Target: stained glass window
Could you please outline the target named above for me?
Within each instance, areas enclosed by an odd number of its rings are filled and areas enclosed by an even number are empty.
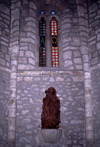
[[[51,21],[51,30],[52,44],[52,66],[54,67],[58,67],[59,65],[59,61],[58,50],[58,46],[57,35],[58,35],[57,28],[58,30],[57,26],[57,22],[55,18],[53,17]]]
[[[40,42],[39,55],[39,66],[43,67],[46,66],[46,47],[45,43],[46,31],[46,24],[44,18],[41,18],[40,22],[39,23],[39,28],[40,32],[39,30]]]

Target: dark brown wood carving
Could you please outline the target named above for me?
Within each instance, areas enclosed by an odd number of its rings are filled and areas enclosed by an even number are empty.
[[[42,129],[55,129],[59,128],[60,118],[60,101],[58,97],[56,95],[56,91],[53,87],[49,87],[51,88],[47,88],[49,89],[45,91],[46,95],[45,99],[44,97],[43,100],[42,113],[41,117],[41,121]]]

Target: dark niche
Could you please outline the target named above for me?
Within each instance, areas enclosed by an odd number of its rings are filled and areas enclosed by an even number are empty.
[[[44,97],[43,100],[42,112],[41,117],[41,128],[44,129],[57,129],[59,128],[60,118],[60,101],[58,97],[56,95],[56,91],[53,87],[49,87],[51,88],[47,88],[49,89],[45,91],[46,95],[45,99]]]

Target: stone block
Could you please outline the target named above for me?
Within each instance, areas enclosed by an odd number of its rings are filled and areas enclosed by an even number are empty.
[[[84,11],[84,7],[80,5],[77,6],[78,10],[78,16],[81,17],[85,17]]]
[[[27,33],[27,37],[30,37],[35,40],[36,39],[36,35],[32,33]]]
[[[90,107],[91,108],[86,108],[85,111],[87,119],[89,117],[93,117],[92,108]]]
[[[68,24],[63,24],[62,27],[62,31],[67,29],[71,29],[71,24],[67,23]]]
[[[56,81],[63,81],[65,80],[61,77],[56,77]]]
[[[11,140],[15,140],[15,131],[8,131],[8,140],[13,141]],[[14,146],[16,146],[14,144],[10,144],[9,147]]]
[[[73,57],[80,57],[80,52],[78,51],[73,51]]]
[[[19,26],[15,26],[12,28],[12,32],[20,31],[19,30]]]
[[[92,13],[98,10],[98,6],[97,3],[93,3],[89,8],[89,13]]]
[[[89,17],[90,19],[95,17],[96,16],[96,12],[92,12],[94,13],[89,14]]]
[[[0,11],[8,15],[10,14],[9,8],[2,4],[0,4]]]
[[[33,81],[33,77],[26,77],[24,78],[25,82],[32,82]]]
[[[34,9],[35,11],[37,9],[36,4],[35,6],[34,2],[30,2],[29,5],[29,7]]]
[[[93,131],[87,130],[86,133],[86,138],[87,140],[91,140],[92,139],[93,141]],[[94,146],[90,146],[88,147],[92,147]]]
[[[100,50],[100,42],[98,42],[97,45],[97,50]]]
[[[64,67],[67,67],[72,65],[72,60],[68,60],[64,62]]]
[[[71,19],[69,18],[67,18],[63,20],[62,23],[63,24],[71,22]]]
[[[91,79],[85,79],[85,87],[91,88]]]
[[[83,66],[81,65],[75,65],[75,68],[79,70],[83,69]]]
[[[18,64],[18,69],[21,70],[29,70],[34,69],[34,66],[28,65],[27,63],[27,66],[23,64]]]
[[[7,15],[3,13],[1,13],[1,16],[6,19],[10,21],[10,17]]]
[[[27,23],[27,27],[28,26],[36,28],[36,23],[35,23],[32,21],[28,21]],[[34,35],[30,32],[28,32],[27,35],[29,36]]]
[[[92,59],[91,64],[94,65],[98,63],[98,57],[96,57]]]
[[[89,60],[89,56],[87,55],[83,55],[83,62],[86,63],[87,62],[88,64]]]
[[[72,57],[72,51],[65,51],[67,52],[63,52],[63,59],[66,60],[73,58]]]
[[[15,131],[15,118],[8,118],[8,131]]]
[[[23,56],[22,57],[24,56],[24,51],[19,51],[19,56]]]
[[[29,63],[32,63],[30,64],[35,65],[35,60],[31,58],[29,58]]]
[[[89,72],[84,72],[84,78],[87,79],[91,79],[91,73]]]
[[[27,63],[27,58],[23,57],[19,57],[18,60],[19,63]]]
[[[4,59],[0,58],[0,65],[5,65],[5,63],[6,63]]]
[[[0,57],[4,59],[4,52],[3,54],[0,50]]]
[[[35,18],[36,17],[36,13],[33,9],[29,9],[29,12],[31,16]]]
[[[82,64],[82,59],[80,58],[74,58],[74,63],[81,64]]]
[[[10,80],[10,87],[15,88],[16,86],[16,80],[14,79],[12,80]]]
[[[17,77],[17,73],[15,72],[11,72],[10,77],[12,79],[16,79]]]
[[[12,60],[11,62],[11,66],[14,66],[12,65],[17,66],[17,61],[16,60]]]
[[[21,44],[24,45],[20,47],[20,50],[27,50],[28,48],[27,44],[25,43],[27,45]]]
[[[98,24],[99,26],[99,20],[98,19],[94,21],[90,24],[90,28],[91,27],[95,28]]]
[[[87,96],[86,94],[85,96],[85,108],[91,108],[92,106],[92,102],[91,95]]]
[[[16,116],[16,109],[12,108],[11,109],[10,107],[8,116],[12,118],[15,118]]]
[[[85,26],[86,26],[86,20],[83,18],[79,18],[79,24]]]
[[[30,57],[35,58],[35,56],[33,52],[31,51],[26,51],[25,54],[26,57]]]
[[[35,40],[31,38],[21,38],[21,42],[24,42],[31,43],[35,44]]]
[[[73,37],[73,41],[70,43],[73,45],[80,45],[80,38],[78,37]]]
[[[63,39],[63,43],[70,42],[72,40],[71,37],[67,37]]]
[[[92,131],[93,129],[93,118],[87,118],[86,121],[86,130],[88,131]]]
[[[6,47],[2,45],[1,46],[1,50],[3,53],[7,53],[7,49],[8,51],[7,47]]]
[[[87,55],[88,53],[89,48],[85,46],[81,46],[80,48],[82,55]]]

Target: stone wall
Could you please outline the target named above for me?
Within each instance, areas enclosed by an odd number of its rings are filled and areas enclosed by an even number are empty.
[[[83,72],[81,71],[62,71],[49,70],[45,71],[33,71],[29,72],[29,71],[18,72],[17,85],[17,107],[16,128],[16,147],[34,147],[52,147],[57,145],[60,147],[64,147],[68,146],[69,147],[73,146],[73,147],[77,146],[82,147],[80,146],[85,146],[85,122],[84,101],[84,89]],[[63,131],[62,136],[60,143],[59,143],[55,145],[45,144],[42,138],[41,133],[41,117],[42,105],[42,101],[45,96],[45,90],[49,87],[50,87],[52,86],[56,89],[57,93],[57,95],[60,99],[61,105],[61,122],[60,127]]]
[[[8,123],[8,111],[9,95],[9,91],[10,91],[9,87],[10,71],[10,59],[9,44],[10,28],[10,5],[9,1],[6,2],[5,0],[1,2],[0,3],[0,147],[6,147],[7,143],[7,139]]]
[[[89,35],[88,33],[89,37],[89,41],[90,55],[90,60],[91,66],[98,64],[100,61],[100,1],[98,1],[94,3],[93,2],[89,2]]]
[[[25,70],[34,69],[35,65],[35,49],[36,33],[36,10],[37,8],[35,4],[33,3],[35,2],[23,1],[22,5],[21,6],[20,25],[19,23],[20,27],[20,46],[19,50],[18,65],[18,70]]]
[[[0,70],[0,147],[6,147],[7,139],[8,124],[8,118],[7,120],[8,114],[8,109],[9,95],[9,79],[10,73],[6,71],[2,70]]]
[[[10,12],[9,5],[5,3],[3,4],[2,2],[0,5],[0,65],[5,66],[3,67],[8,67],[9,69],[10,65],[10,54],[8,49],[9,45],[9,41],[10,29]]]
[[[93,100],[93,109],[94,123],[94,133],[95,147],[99,147],[100,145],[100,67],[98,66],[94,66],[96,67],[91,68],[92,76],[92,83],[93,97],[92,96]]]
[[[62,52],[63,56],[62,57],[63,63],[62,63],[65,68],[69,70],[69,69],[72,70],[79,70],[83,69],[83,68],[82,64],[83,66],[82,60],[81,53],[79,49],[80,45],[82,44],[80,34],[79,20],[80,21],[78,14],[76,3],[75,1],[70,1],[70,9],[69,7],[63,10],[62,15],[61,26],[61,30],[62,38],[61,36],[62,42]],[[84,42],[87,41],[86,39]]]

